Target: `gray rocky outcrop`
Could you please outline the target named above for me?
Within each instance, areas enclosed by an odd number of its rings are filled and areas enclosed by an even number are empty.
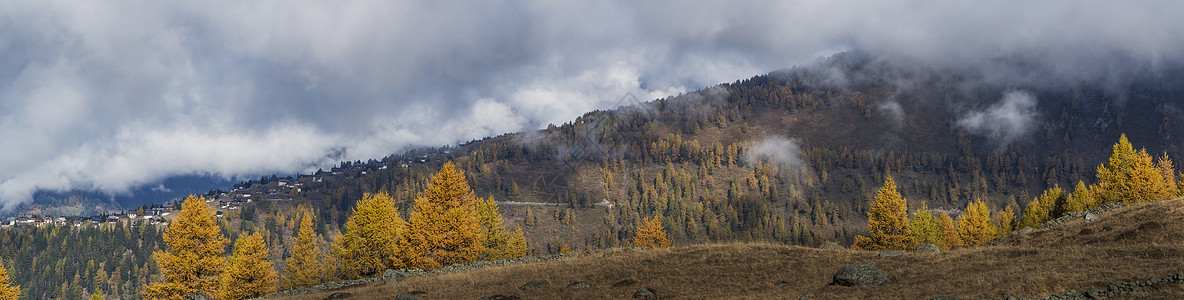
[[[832,285],[853,286],[874,286],[882,284],[887,281],[887,276],[886,272],[871,263],[865,262],[860,262],[845,267],[838,271],[833,278]]]
[[[937,245],[933,244],[925,244],[917,246],[914,250],[915,252],[922,253],[940,253],[940,250]]]

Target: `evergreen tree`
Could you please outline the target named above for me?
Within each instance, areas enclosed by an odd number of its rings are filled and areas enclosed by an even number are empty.
[[[884,184],[877,194],[868,213],[868,226],[870,237],[856,236],[855,248],[867,250],[900,249],[900,250],[911,249],[917,245],[909,227],[909,221],[907,217],[907,207],[906,200],[898,193],[896,184],[891,176],[886,176]]]
[[[1003,211],[996,213],[994,220],[994,225],[997,230],[995,237],[1001,237],[1006,235],[1015,230],[1015,220],[1016,222],[1015,212],[1012,205],[1007,205]]]
[[[13,285],[8,274],[7,268],[0,262],[0,300],[14,300],[20,298],[21,293],[19,285]]]
[[[964,214],[959,217],[957,227],[959,235],[963,242],[963,246],[974,247],[985,244],[993,239],[997,231],[991,223],[990,213],[985,203],[981,200],[977,200],[969,203]]]
[[[936,217],[923,201],[921,207],[914,213],[914,217],[910,221],[910,229],[914,237],[918,244],[933,244],[941,246],[944,242],[942,238],[942,228],[937,216]]]
[[[353,212],[346,221],[345,233],[341,235],[334,245],[335,254],[341,268],[340,273],[344,278],[355,278],[375,275],[389,268],[401,268],[405,266],[402,242],[406,225],[398,215],[394,200],[385,192],[380,192],[376,194],[365,194],[362,200],[357,202]]]
[[[954,220],[946,212],[939,215],[939,223],[942,229],[942,238],[943,244],[941,244],[945,250],[953,247],[962,245],[962,240],[957,230]]]
[[[225,264],[224,247],[227,241],[220,233],[220,229],[210,208],[205,202],[196,196],[190,195],[183,203],[177,219],[170,224],[163,236],[168,251],[156,251],[153,256],[165,280],[149,285],[142,296],[149,299],[180,299],[213,296],[218,286],[218,281]]]
[[[655,216],[637,226],[636,230],[636,234],[633,240],[633,247],[645,247],[649,249],[671,247],[671,242],[667,239],[666,232],[659,217],[660,216]]]
[[[258,298],[267,295],[275,290],[278,279],[273,265],[268,259],[268,249],[260,232],[255,233],[238,239],[235,244],[233,253],[228,262],[226,270],[221,276],[220,288],[216,299],[224,300]]]
[[[1136,151],[1123,134],[1113,148],[1112,154],[1107,163],[1096,168],[1098,181],[1095,188],[1091,190],[1104,202],[1115,202],[1134,203],[1169,198],[1175,194],[1170,188],[1172,178],[1164,178],[1165,167],[1170,167],[1170,161],[1156,166],[1151,157],[1145,150]]]
[[[432,269],[454,264],[471,262],[477,259],[484,250],[484,241],[479,220],[474,205],[476,199],[468,184],[463,171],[457,170],[452,161],[444,164],[439,173],[433,176],[426,190],[415,200],[414,211],[410,214],[408,231],[409,249],[409,261],[411,268]]]
[[[498,207],[492,196],[485,199],[478,199],[474,206],[480,222],[482,235],[484,236],[484,252],[481,254],[484,260],[494,261],[520,257],[525,255],[525,248],[521,247],[517,247],[515,238],[524,238],[520,235],[522,231],[517,231],[517,235],[512,235],[505,230],[502,217],[498,212]]]
[[[311,211],[305,211],[301,219],[296,239],[287,262],[287,275],[284,284],[285,288],[305,287],[314,285],[323,281],[327,272],[322,261],[323,257],[320,249],[321,239],[314,230],[311,217]]]

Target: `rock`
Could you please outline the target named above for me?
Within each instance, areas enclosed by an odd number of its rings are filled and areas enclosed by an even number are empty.
[[[783,280],[776,283],[775,286],[779,288],[784,287],[789,285],[791,283],[788,281]]]
[[[488,296],[480,298],[479,300],[518,300],[521,298],[520,297],[513,295],[506,296],[506,295],[497,294],[497,295]]]
[[[325,300],[336,299],[342,299],[351,298],[353,295],[351,293],[343,292],[335,292],[324,298]]]
[[[651,289],[647,288],[639,288],[632,296],[633,298],[638,299],[657,299],[656,295]]]
[[[616,288],[617,287],[624,287],[633,285],[637,283],[637,281],[632,279],[624,279],[613,284],[612,287]]]
[[[588,288],[590,287],[590,283],[586,281],[576,281],[566,286],[566,288],[571,289],[583,289]]]
[[[936,245],[932,244],[925,244],[917,246],[914,250],[915,252],[924,253],[939,253],[940,249]]]
[[[1086,222],[1092,222],[1098,220],[1098,218],[1095,214],[1087,212],[1088,213],[1084,214],[1083,218],[1085,221]]]
[[[521,290],[536,289],[541,288],[547,286],[547,282],[535,281],[528,281],[518,288]]]
[[[900,256],[905,254],[905,251],[897,250],[888,250],[886,251],[881,251],[878,256],[883,257],[889,257]]]
[[[844,249],[844,247],[834,242],[826,242],[820,247],[823,249]]]
[[[389,284],[398,282],[410,277],[408,273],[402,271],[387,269],[383,274],[381,278],[383,282]]]
[[[832,285],[853,286],[874,286],[882,284],[887,281],[887,276],[886,272],[870,263],[866,262],[860,262],[845,267],[838,271],[833,277]]]
[[[1025,227],[1015,232],[1017,234],[1023,234],[1031,232],[1035,230],[1033,228],[1025,226]]]
[[[931,300],[961,300],[961,298],[952,296],[937,296],[929,298]]]
[[[799,300],[811,299],[815,297],[814,296],[812,293],[808,293],[799,297]]]
[[[409,294],[403,293],[398,293],[395,297],[394,299],[399,300],[420,300],[420,298]]]

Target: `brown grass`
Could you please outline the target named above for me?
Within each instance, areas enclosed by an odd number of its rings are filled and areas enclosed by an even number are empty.
[[[491,268],[427,277],[419,277],[388,285],[378,284],[344,290],[362,299],[388,299],[401,292],[421,291],[423,299],[475,299],[496,294],[520,296],[524,299],[603,299],[628,298],[640,287],[652,288],[662,299],[769,299],[796,298],[809,292],[819,299],[921,299],[944,295],[966,298],[1039,297],[1075,290],[1105,288],[1108,283],[1157,277],[1184,270],[1184,198],[1132,206],[1104,214],[1100,221],[1088,223],[1078,220],[1058,227],[1019,235],[1000,245],[932,254],[911,253],[897,257],[876,257],[877,253],[847,250],[830,250],[767,244],[712,244],[642,251],[608,250],[572,259]],[[835,271],[858,260],[871,262],[888,272],[889,282],[877,287],[845,287],[828,285]],[[1152,287],[1138,294],[1134,298],[1184,298],[1184,286],[1171,284]],[[517,288],[527,281],[547,281],[547,287],[525,291]],[[589,281],[592,287],[580,290],[564,288],[574,281]],[[335,291],[298,296],[293,299],[322,299]],[[780,281],[790,282],[785,288],[775,286]],[[632,284],[616,284],[628,280],[637,282]]]

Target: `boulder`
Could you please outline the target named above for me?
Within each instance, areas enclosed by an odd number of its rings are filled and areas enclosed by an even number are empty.
[[[571,289],[583,289],[588,288],[590,287],[590,283],[586,281],[575,281],[577,282],[573,282],[566,287],[566,288]]]
[[[394,299],[399,300],[420,300],[420,298],[409,294],[403,293],[398,293],[395,297]]]
[[[639,288],[632,296],[633,298],[638,299],[657,299],[656,295],[651,289],[647,288]]]
[[[1092,222],[1098,220],[1098,216],[1092,213],[1086,212],[1088,213],[1084,214],[1083,218],[1085,222]]]
[[[905,251],[899,250],[887,250],[885,251],[881,251],[878,256],[883,257],[889,257],[900,256],[905,254]]]
[[[820,247],[823,249],[844,249],[844,247],[834,242],[826,242]]]
[[[1015,232],[1017,234],[1023,234],[1031,232],[1035,230],[1031,227],[1029,227],[1025,226],[1024,228],[1020,229]]]
[[[832,285],[853,286],[874,286],[882,284],[887,281],[887,276],[886,272],[871,263],[865,262],[860,262],[845,267],[838,271],[833,277]]]
[[[518,300],[521,298],[515,295],[504,295],[498,294],[496,295],[488,296],[480,298],[479,300]]]
[[[353,297],[354,296],[350,293],[344,292],[335,292],[324,298],[325,300],[338,299],[345,299]]]
[[[914,250],[915,252],[922,253],[939,253],[940,249],[934,244],[924,244],[917,246]]]
[[[521,290],[525,290],[536,289],[541,288],[547,286],[547,282],[537,281],[528,281],[518,288]]]

